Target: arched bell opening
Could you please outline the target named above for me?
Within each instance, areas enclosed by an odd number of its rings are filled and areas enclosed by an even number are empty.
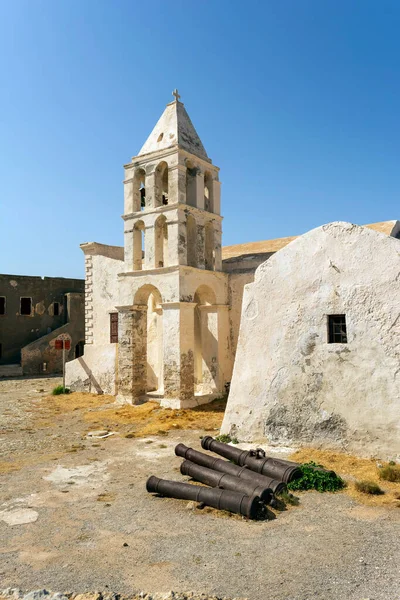
[[[144,263],[145,234],[145,226],[143,221],[139,221],[135,223],[133,230],[133,266],[134,270],[142,270]]]
[[[204,175],[204,207],[206,211],[210,212],[214,212],[213,191],[213,181],[212,176],[210,172],[206,171]]]
[[[162,215],[155,221],[155,267],[157,268],[164,267],[168,266],[168,228],[166,216]]]
[[[198,170],[192,161],[187,160],[186,165],[186,203],[191,206],[195,207],[197,206],[196,187],[196,179]]]
[[[155,206],[158,207],[164,205],[168,205],[169,193],[169,179],[168,166],[167,162],[163,161],[156,167],[155,173]]]
[[[146,185],[146,173],[143,168],[139,168],[135,170],[133,181],[133,209],[135,213],[146,208],[146,193],[145,189]]]

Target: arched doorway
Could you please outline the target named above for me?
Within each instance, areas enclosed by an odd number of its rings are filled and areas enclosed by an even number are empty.
[[[194,297],[196,304],[194,319],[194,358],[195,394],[204,395],[214,393],[218,390],[218,316],[215,293],[211,288],[205,285],[201,285],[197,290]]]

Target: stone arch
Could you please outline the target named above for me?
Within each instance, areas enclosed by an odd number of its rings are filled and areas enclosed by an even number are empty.
[[[145,227],[144,223],[141,219],[140,221],[136,222],[133,229],[133,270],[142,270],[143,268],[144,257],[145,239]]]
[[[155,266],[156,268],[168,266],[168,226],[166,217],[164,215],[160,215],[157,219],[154,226],[155,234]]]
[[[186,162],[186,203],[196,208],[197,204],[197,188],[196,179],[198,170],[192,161],[188,160]]]
[[[197,267],[197,225],[196,220],[193,215],[188,214],[186,222],[187,236],[187,266]]]
[[[164,385],[163,378],[163,321],[162,298],[160,291],[153,285],[148,284],[141,287],[136,293],[134,299],[134,304],[143,308],[139,312],[141,321],[141,352],[142,360],[145,361],[145,368],[140,371],[145,379],[142,383],[142,388],[146,393],[151,392],[157,392],[162,393]]]
[[[209,171],[205,171],[204,176],[204,207],[206,211],[210,212],[214,212],[213,191],[213,180],[212,175]]]
[[[205,226],[205,234],[204,238],[205,248],[205,270],[215,270],[215,247],[214,228],[213,223],[209,222]]]
[[[194,297],[196,304],[194,319],[194,362],[195,392],[202,395],[214,393],[218,390],[218,310],[216,304],[216,296],[214,290],[210,287],[206,285],[201,285],[197,290]]]
[[[161,161],[158,165],[155,170],[155,205],[156,207],[168,204],[169,190],[169,180],[168,163],[165,161]]]
[[[146,206],[146,197],[145,193],[146,181],[146,171],[142,168],[137,168],[134,173],[133,182],[133,207],[134,213],[144,209]]]

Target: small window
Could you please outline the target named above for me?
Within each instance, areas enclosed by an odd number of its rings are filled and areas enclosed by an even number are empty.
[[[347,343],[346,315],[328,315],[328,343]]]
[[[0,315],[5,315],[6,313],[6,297],[0,297]]]
[[[53,305],[53,315],[55,316],[59,316],[60,312],[60,306],[59,302],[54,302]]]
[[[20,314],[23,315],[29,315],[30,317],[32,310],[32,299],[28,297],[21,297],[20,300]]]
[[[118,313],[110,313],[110,343],[118,343]]]

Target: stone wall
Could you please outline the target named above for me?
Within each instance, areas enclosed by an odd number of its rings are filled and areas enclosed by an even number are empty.
[[[290,243],[257,269],[254,283],[245,287],[239,341],[230,394],[222,428],[222,433],[231,433],[246,441],[267,440],[271,443],[313,445],[351,450],[360,454],[392,458],[400,454],[400,241],[365,228],[345,223],[333,223],[314,230]],[[328,343],[328,315],[346,315],[347,343]]]
[[[0,360],[0,364],[20,363],[21,358],[21,348],[37,340],[52,331],[64,325],[68,320],[65,295],[70,292],[84,294],[84,280],[76,279],[6,275],[0,275],[0,296],[6,297],[6,311],[4,315],[0,315],[0,343],[2,347],[2,354]],[[20,297],[32,298],[32,309],[30,315],[21,315],[20,310]],[[54,315],[54,302],[59,303],[59,315]]]
[[[66,310],[68,322],[64,325],[39,338],[21,349],[21,364],[24,375],[35,375],[45,373],[62,373],[62,358],[63,352],[55,347],[55,341],[60,334],[66,335],[70,342],[70,350],[65,351],[67,361],[74,360],[76,352],[76,346],[80,343],[84,343],[85,338],[84,319],[84,294],[72,293],[66,295]]]

